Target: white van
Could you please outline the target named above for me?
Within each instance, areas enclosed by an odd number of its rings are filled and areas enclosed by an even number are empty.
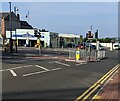
[[[114,43],[113,45],[113,49],[118,50],[120,49],[120,43]]]

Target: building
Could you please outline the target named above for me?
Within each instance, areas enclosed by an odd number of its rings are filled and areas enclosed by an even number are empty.
[[[0,12],[0,26],[1,24],[0,29],[0,35],[2,36],[1,39],[3,39],[2,45],[3,43],[4,45],[4,41],[6,40],[6,32],[9,31],[10,31],[10,12]],[[17,15],[13,12],[11,12],[11,26],[12,24],[11,29],[13,32],[17,29],[32,29],[34,28],[25,21],[21,21],[20,19],[20,15],[18,13]]]
[[[16,38],[15,36],[18,36],[17,37],[17,41],[18,46],[27,46],[27,45],[31,47],[34,47],[37,43],[38,38],[34,36],[35,29],[16,29],[16,35],[15,34],[15,31],[12,31],[12,39],[15,40]],[[43,47],[48,47],[55,48],[59,47],[59,43],[58,38],[59,40],[58,35],[58,33],[52,32],[40,32],[41,34],[41,38],[40,39],[42,48]],[[9,40],[10,36],[10,31],[6,31],[6,38],[8,38]]]
[[[72,34],[59,34],[59,37],[60,47],[72,47],[70,48],[74,47],[79,44],[80,40],[80,35]]]
[[[45,31],[40,30],[41,37],[40,38],[40,42],[42,47],[57,48],[68,47],[72,47],[70,48],[74,47],[80,43],[80,35],[72,34],[61,34],[53,32]],[[28,46],[32,47],[36,46],[38,38],[34,36],[35,34],[34,35],[36,29],[16,29],[16,35],[15,35],[15,31],[12,31],[12,39],[15,40],[16,38],[15,36],[17,36],[17,41],[18,46]],[[9,40],[10,36],[10,31],[6,31],[6,38],[8,38]]]
[[[10,12],[0,12],[0,20],[1,24],[0,22],[1,26],[0,29],[0,34],[3,35],[1,36],[5,38],[6,36],[6,31],[10,31]],[[11,25],[12,31],[15,31],[16,28],[21,28],[20,19],[20,17],[18,13],[16,16],[14,12],[11,12],[11,23],[12,27]]]
[[[33,28],[29,23],[28,25],[27,21],[20,21],[21,29],[33,29]]]

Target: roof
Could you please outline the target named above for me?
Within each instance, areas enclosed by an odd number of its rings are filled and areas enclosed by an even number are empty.
[[[21,25],[21,28],[24,29],[33,29],[33,27],[26,22],[28,21],[20,21]]]
[[[6,17],[11,13],[7,12],[0,12],[0,18],[4,18]]]

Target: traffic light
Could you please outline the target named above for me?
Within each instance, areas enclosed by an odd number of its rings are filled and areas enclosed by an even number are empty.
[[[91,31],[88,31],[88,33],[86,33],[86,38],[93,38],[93,33],[92,35]]]
[[[95,34],[95,38],[98,39],[98,30],[96,30]]]

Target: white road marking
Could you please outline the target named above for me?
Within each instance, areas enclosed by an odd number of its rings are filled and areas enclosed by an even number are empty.
[[[17,75],[13,70],[9,70],[13,76],[17,76]]]
[[[70,65],[63,63],[56,61],[55,62],[55,63],[67,66],[71,66]]]
[[[7,62],[24,62],[29,60],[13,60],[15,61],[4,60]]]
[[[55,63],[55,61],[50,61],[52,62],[48,62],[51,63]]]
[[[87,64],[85,63],[79,63],[81,64],[76,64],[76,66],[82,65],[83,64]]]
[[[55,71],[53,70],[58,70],[62,68],[56,68],[51,70]]]
[[[5,70],[0,70],[0,72],[1,72]]]
[[[22,66],[25,67],[31,67],[33,65],[25,65],[27,66]]]
[[[81,62],[80,64],[76,64],[76,66],[82,65]]]
[[[49,71],[39,71],[41,72],[37,72],[26,74],[22,75],[25,76],[23,77],[33,75],[41,73],[47,72]]]
[[[33,65],[27,65],[25,66],[21,66],[8,69],[0,70],[0,72],[5,71],[7,71],[17,69],[27,67],[31,67]]]
[[[46,70],[44,71],[49,71],[49,70],[41,66],[37,65],[35,65],[36,67]]]
[[[35,73],[24,74],[23,77],[34,75],[47,72],[54,71],[61,69],[62,68],[57,68],[47,71],[33,72]]]

